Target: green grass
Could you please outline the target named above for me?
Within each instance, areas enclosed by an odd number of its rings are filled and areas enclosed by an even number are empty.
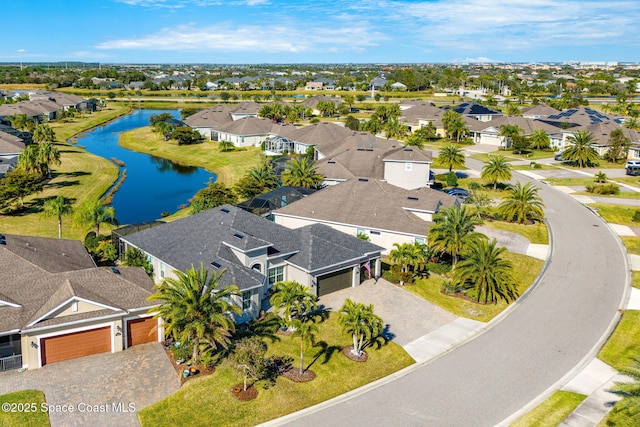
[[[528,427],[532,426],[541,427],[554,427],[560,424],[587,396],[582,394],[559,390],[554,393],[546,400],[536,407],[531,411],[514,422],[510,427]]]
[[[405,289],[423,298],[456,315],[484,322],[488,322],[504,310],[509,305],[500,300],[497,304],[481,304],[444,294],[440,292],[440,288],[443,281],[449,280],[443,277],[434,275],[426,279],[417,280],[415,285],[405,287]],[[517,272],[516,277],[517,288],[521,296],[529,287],[542,269],[544,262],[524,255],[508,252],[504,252],[504,258],[512,262],[513,266],[513,271]]]
[[[536,163],[540,166],[536,168],[531,168],[529,164],[523,165],[512,165],[512,170],[527,170],[535,173],[536,171],[545,170],[556,170],[557,168],[553,165],[541,163]]]
[[[156,133],[149,126],[124,132],[120,135],[119,144],[123,147],[135,151],[149,154],[171,160],[177,163],[190,166],[202,167],[217,175],[217,181],[229,186],[234,184],[252,167],[258,166],[262,160],[260,148],[250,146],[248,149],[228,152],[221,152],[218,142],[207,141],[197,144],[186,146],[179,146],[176,141],[165,142],[160,134]]]
[[[616,328],[598,354],[598,358],[618,370],[621,370],[627,367],[637,359],[640,358],[640,311],[634,310],[625,310]]]
[[[632,271],[632,286],[635,288],[640,289],[640,271]]]
[[[0,411],[0,426],[7,427],[31,427],[50,426],[48,413],[41,411],[41,404],[45,403],[45,397],[43,392],[36,390],[25,390],[2,395],[0,395],[0,404],[7,403],[12,404],[34,404],[36,408],[33,408],[29,405],[29,409],[36,409],[33,413],[24,411],[16,412]]]
[[[628,252],[632,254],[639,255],[640,255],[640,237],[638,236],[622,236],[620,237]]]
[[[516,161],[525,160],[532,161],[554,157],[556,153],[554,151],[536,150],[523,151],[522,154],[515,154],[511,148],[506,150],[499,150],[492,153],[482,153],[474,154],[470,156],[471,158],[485,162],[489,162],[489,155],[501,154],[511,161]]]
[[[447,169],[448,171],[448,166],[443,165],[439,163],[438,157],[434,157],[433,159],[433,163],[430,165],[431,169]],[[455,170],[468,170],[469,168],[465,166],[460,166],[462,167],[457,167],[453,169]]]
[[[532,244],[549,244],[548,231],[547,227],[545,223],[537,223],[530,225],[525,225],[501,221],[490,221],[486,220],[482,225],[491,228],[515,233],[523,236],[529,240]]]
[[[90,114],[84,113],[71,119],[66,119],[59,121],[54,121],[47,124],[55,131],[57,141],[65,142],[70,138],[82,132],[103,124],[114,119],[130,112],[132,110],[127,106],[113,104],[109,104],[109,106],[99,111]]]
[[[295,383],[279,377],[274,387],[267,389],[257,386],[259,394],[256,399],[248,402],[241,402],[232,397],[230,389],[243,380],[224,361],[211,376],[188,381],[173,395],[140,411],[138,415],[142,426],[175,426],[179,425],[200,426],[244,426],[255,425],[318,403],[339,395],[397,371],[413,363],[411,357],[399,346],[391,342],[378,349],[368,348],[368,361],[364,363],[353,362],[340,353],[340,348],[351,343],[351,338],[340,335],[336,314],[332,313],[328,320],[321,324],[318,342],[324,341],[326,351],[320,345],[309,349],[305,354],[305,366],[310,364],[317,377],[308,383]],[[287,355],[294,358],[294,367],[299,363],[299,339],[285,336],[277,336],[280,340],[273,343],[267,340],[270,355]]]
[[[598,214],[606,221],[610,223],[632,226],[640,226],[640,223],[632,221],[635,210],[640,210],[640,207],[621,205],[598,203],[588,205],[597,210]]]

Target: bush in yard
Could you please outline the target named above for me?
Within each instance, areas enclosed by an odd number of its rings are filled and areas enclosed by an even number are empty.
[[[235,347],[233,353],[229,359],[231,365],[243,378],[243,390],[247,391],[247,379],[251,378],[256,382],[263,378],[266,372],[265,354],[267,350],[267,345],[258,337],[254,336],[240,340]]]
[[[188,360],[191,356],[191,350],[187,347],[189,346],[180,346],[176,347],[175,345],[171,345],[170,351],[176,361],[181,360]]]
[[[446,174],[446,182],[447,186],[453,187],[457,187],[458,183],[458,179],[456,173],[454,172],[450,172]]]
[[[445,280],[441,285],[441,292],[445,294],[450,295],[455,294],[457,291],[457,286],[450,280]]]
[[[590,184],[586,186],[586,191],[590,193],[606,195],[614,195],[619,193],[620,189],[618,185],[611,183],[606,184]]]
[[[632,220],[632,221],[636,222],[640,222],[640,210],[636,210],[633,215]]]

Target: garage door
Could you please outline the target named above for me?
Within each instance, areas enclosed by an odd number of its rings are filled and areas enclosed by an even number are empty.
[[[111,351],[111,328],[109,326],[100,328],[41,339],[40,343],[41,347],[42,365],[75,358]]]
[[[151,317],[146,318],[136,319],[127,321],[127,347],[129,347],[144,343],[157,341],[158,333],[157,329],[155,329],[158,323],[157,319]]]
[[[352,268],[347,268],[349,269],[341,270],[336,272],[321,276],[318,279],[318,295],[320,296],[328,294],[339,290],[348,288],[352,286]]]

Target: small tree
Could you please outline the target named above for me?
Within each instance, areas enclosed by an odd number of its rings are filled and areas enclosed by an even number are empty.
[[[457,176],[455,172],[452,171],[446,174],[446,182],[447,186],[454,187],[456,187],[458,184],[458,180]]]
[[[317,307],[317,296],[309,290],[311,289],[295,281],[282,281],[274,284],[273,289],[274,292],[270,299],[271,305],[276,308],[277,312],[282,311],[282,322],[284,327],[291,328],[291,324],[294,316],[302,316],[316,309]]]
[[[143,267],[146,273],[151,276],[153,273],[153,267],[146,255],[139,249],[135,247],[131,247],[126,250],[123,256],[122,263],[123,266],[134,267]]]
[[[233,190],[220,183],[210,183],[207,187],[198,191],[191,201],[191,213],[193,214],[225,204],[234,204],[237,202],[237,198]]]
[[[221,140],[220,142],[219,140],[219,144],[221,152],[224,152],[233,151],[235,148],[234,144],[230,141],[225,140]]]
[[[44,204],[44,213],[45,217],[54,217],[57,219],[58,227],[58,238],[61,239],[62,237],[62,217],[71,213],[72,211],[71,205],[68,202],[63,196],[58,196],[54,198],[47,200]]]
[[[299,374],[303,376],[304,370],[304,351],[307,346],[314,346],[316,335],[319,331],[318,326],[307,320],[294,319],[290,325],[295,329],[291,336],[292,338],[299,337],[301,341],[300,352],[300,357]]]
[[[351,335],[353,340],[353,347],[350,352],[358,358],[363,356],[363,349],[365,345],[380,336],[384,329],[384,321],[374,313],[374,305],[365,305],[361,303],[355,303],[348,297],[339,312],[338,322],[341,327],[342,334]]]
[[[604,172],[600,171],[598,173],[594,174],[594,181],[597,183],[606,183],[607,181],[607,176]]]
[[[241,339],[236,345],[233,352],[229,360],[232,366],[239,374],[243,376],[243,390],[247,391],[247,379],[250,378],[255,382],[263,378],[266,372],[265,355],[267,348],[266,344],[257,336],[254,336]]]
[[[194,144],[201,141],[203,137],[199,132],[187,126],[179,126],[174,129],[172,133],[172,138],[178,142],[178,145],[189,145]]]

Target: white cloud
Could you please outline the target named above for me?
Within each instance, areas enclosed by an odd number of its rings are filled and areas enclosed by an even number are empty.
[[[26,51],[26,49],[19,49],[15,51],[18,53],[25,53]]]

